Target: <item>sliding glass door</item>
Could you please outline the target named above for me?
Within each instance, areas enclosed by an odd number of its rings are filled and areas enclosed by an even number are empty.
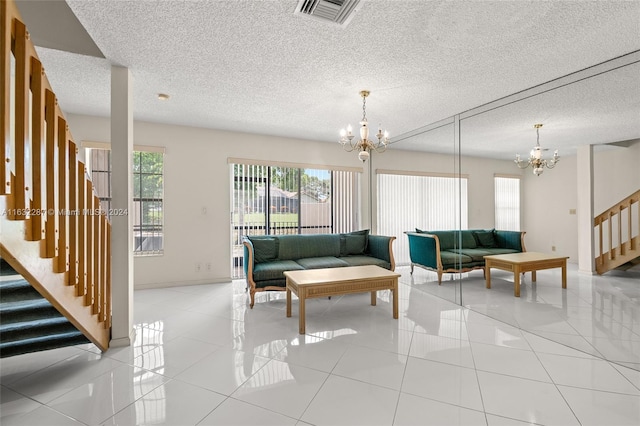
[[[242,262],[243,258],[243,236],[251,235],[316,234],[321,233],[348,232],[354,230],[358,224],[356,211],[358,192],[359,173],[348,171],[324,169],[287,167],[272,165],[232,164],[231,226],[232,240],[232,278],[243,278]]]

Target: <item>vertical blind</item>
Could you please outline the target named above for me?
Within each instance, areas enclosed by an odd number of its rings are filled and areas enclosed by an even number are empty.
[[[467,204],[467,177],[396,174],[392,172],[378,172],[377,177],[378,198],[377,209],[377,226],[378,234],[392,236],[397,238],[394,244],[394,255],[397,265],[406,265],[410,264],[408,241],[404,231],[413,231],[417,228],[429,231],[455,229],[467,229],[468,225]]]
[[[495,196],[495,228],[502,230],[520,231],[520,219],[521,215],[520,208],[520,178],[516,177],[506,177],[494,176]]]
[[[349,232],[357,228],[359,222],[357,214],[359,179],[360,173],[353,171],[317,169],[309,167],[295,167],[232,163],[231,217],[232,251],[232,278],[243,278],[243,237],[250,235],[310,234]]]

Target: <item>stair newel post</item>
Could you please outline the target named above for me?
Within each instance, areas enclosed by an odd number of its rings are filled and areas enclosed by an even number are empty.
[[[83,164],[81,161],[78,165],[78,170],[77,189],[79,214],[77,222],[78,230],[78,247],[77,251],[78,267],[77,271],[78,277],[78,281],[76,289],[76,296],[83,296],[87,294],[86,255],[86,212],[87,208],[86,199],[86,190],[87,182],[84,162]]]
[[[101,293],[100,295],[101,283],[100,279],[101,273],[101,266],[99,261],[101,238],[101,207],[99,199],[94,195],[92,193],[93,199],[93,203],[95,210],[91,218],[93,225],[93,244],[94,244],[92,260],[94,277],[93,278],[93,314],[100,314],[100,310],[101,306],[100,303]]]
[[[68,285],[78,285],[78,221],[79,209],[77,188],[78,190],[78,172],[77,149],[76,144],[70,140],[68,152],[69,153],[68,176],[68,199],[69,211],[68,222],[69,230],[68,234],[69,258],[68,268],[69,274]]]
[[[14,20],[15,39],[14,43],[15,71],[15,100],[14,109],[15,119],[14,174],[10,174],[10,190],[11,194],[7,200],[9,220],[25,220],[27,216],[25,162],[25,151],[29,142],[29,62],[27,56],[27,48],[28,34],[25,25],[18,20]]]
[[[43,153],[45,148],[44,139],[45,105],[43,79],[44,77],[44,70],[40,61],[32,56],[31,63],[32,122],[31,140],[32,179],[31,188],[30,216],[26,231],[26,239],[30,241],[39,241],[44,239],[44,234],[43,221],[44,215],[43,208],[43,183],[47,179],[43,172],[43,163],[44,157]]]
[[[86,232],[85,236],[86,246],[86,261],[85,266],[86,283],[85,304],[88,306],[93,305],[94,288],[95,284],[94,277],[94,249],[94,235],[92,215],[94,214],[95,207],[93,204],[93,189],[91,181],[87,181],[85,197],[86,201]]]
[[[43,246],[42,258],[53,258],[57,256],[58,246],[58,234],[57,197],[57,158],[58,152],[57,147],[58,129],[57,131],[58,123],[56,109],[57,102],[54,93],[46,88],[45,93],[46,144],[46,199],[45,240]]]
[[[0,126],[2,134],[0,144],[0,195],[4,195],[10,192],[9,166],[11,161],[10,154],[10,142],[11,138],[10,131],[10,119],[11,101],[9,97],[11,81],[11,32],[13,19],[8,12],[9,3],[4,1],[0,3],[0,18],[3,32],[0,45],[0,77],[2,80],[2,102],[0,105]]]
[[[58,122],[58,223],[58,255],[54,264],[54,272],[65,273],[68,269],[68,215],[69,217],[67,176],[68,168],[69,144],[68,130],[66,120],[59,115]]]

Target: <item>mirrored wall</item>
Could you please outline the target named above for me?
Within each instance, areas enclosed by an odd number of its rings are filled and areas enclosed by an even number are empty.
[[[520,330],[609,361],[640,370],[640,320],[637,316],[640,293],[640,265],[597,275],[592,262],[578,262],[584,252],[596,253],[590,235],[592,231],[578,220],[580,214],[594,216],[640,188],[637,164],[640,159],[640,124],[633,128],[629,123],[640,123],[639,91],[640,59],[633,54],[591,68],[459,114],[396,138],[392,149],[418,151],[415,164],[398,166],[391,160],[373,160],[370,165],[378,204],[376,221],[382,233],[398,235],[394,225],[406,231],[471,230],[489,230],[507,226],[523,231],[525,250],[568,258],[567,289],[562,289],[562,268],[539,270],[535,282],[530,272],[521,277],[520,297],[514,297],[514,273],[492,269],[491,289],[487,289],[483,269],[460,273],[444,273],[441,278],[432,269],[415,266],[410,274],[411,291],[428,293],[504,323],[506,335],[512,330]],[[546,168],[538,177],[530,168],[520,169],[514,162],[517,153],[525,160],[536,143],[541,144],[543,158],[551,158],[558,148],[560,160],[554,169]],[[411,269],[409,236],[404,232],[395,245],[396,261],[403,274]],[[504,178],[517,181],[516,201],[504,201],[505,191],[497,181]],[[518,223],[503,222],[501,208],[517,209]],[[465,245],[459,233],[456,241],[448,242],[456,249]],[[589,197],[594,211],[585,211],[584,197]],[[535,124],[543,124],[536,134]],[[591,176],[592,183],[580,177]],[[395,212],[395,225],[389,224]],[[449,179],[453,182],[449,188],[445,182]]]

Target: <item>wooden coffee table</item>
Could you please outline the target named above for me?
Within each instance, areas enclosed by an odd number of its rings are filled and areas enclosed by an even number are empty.
[[[376,306],[377,291],[389,289],[392,291],[393,318],[398,319],[398,278],[402,275],[374,265],[331,268],[284,272],[286,279],[286,316],[291,318],[291,292],[295,293],[299,299],[299,334],[305,334],[305,299],[355,293],[371,292],[371,305]]]
[[[485,264],[486,288],[491,288],[491,278],[490,269],[495,268],[507,271],[512,271],[514,275],[514,293],[515,297],[520,297],[520,273],[532,272],[532,281],[536,282],[536,271],[545,269],[558,268],[562,268],[562,288],[567,288],[567,275],[566,262],[569,257],[551,255],[542,253],[532,252],[522,252],[509,254],[484,256]]]

